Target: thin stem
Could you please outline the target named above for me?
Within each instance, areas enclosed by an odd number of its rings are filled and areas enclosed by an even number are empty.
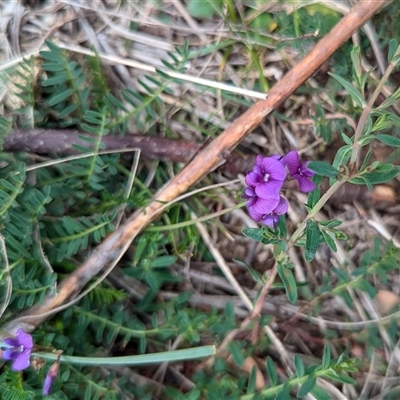
[[[234,210],[241,208],[245,206],[246,202],[242,202],[231,207],[226,208],[220,211],[215,212],[199,218],[193,219],[179,223],[169,225],[155,226],[147,228],[146,231],[162,231],[178,229],[196,224],[197,223],[206,221],[217,217],[225,214]]]
[[[355,166],[361,147],[359,140],[361,136],[364,127],[368,118],[372,111],[372,108],[374,104],[382,89],[386,83],[393,70],[397,65],[397,63],[393,63],[393,61],[391,61],[388,66],[385,73],[382,77],[377,86],[375,90],[371,96],[360,117],[354,136],[354,141],[352,150],[352,154],[350,162],[350,167],[352,171],[352,166]],[[396,51],[392,59],[392,60],[396,58],[400,53],[400,45]]]
[[[71,364],[104,366],[111,365],[129,365],[133,366],[157,363],[187,360],[211,356],[215,354],[216,350],[215,346],[201,346],[193,348],[176,350],[164,352],[149,354],[131,356],[111,357],[89,357],[67,356],[61,356],[51,353],[32,353],[32,355],[37,356],[44,359],[57,361],[64,362]]]
[[[306,226],[308,220],[315,217],[322,208],[333,195],[348,179],[348,177],[344,177],[342,180],[335,182],[321,198],[309,213],[307,217],[303,221],[296,230],[291,237],[288,243],[288,246],[293,246],[302,234]]]

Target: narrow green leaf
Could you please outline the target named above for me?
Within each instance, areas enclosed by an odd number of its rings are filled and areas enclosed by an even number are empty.
[[[74,90],[72,89],[68,89],[63,92],[58,94],[51,98],[48,102],[49,106],[53,106],[58,104],[70,97],[74,92]]]
[[[395,178],[396,176],[400,174],[400,166],[393,166],[392,170],[386,171],[380,168],[373,171],[369,173],[365,173],[360,177],[354,178],[350,180],[351,183],[358,184],[366,184],[365,180],[367,180],[371,185],[383,183]]]
[[[271,386],[277,386],[278,382],[278,376],[276,368],[274,363],[271,357],[269,356],[267,356],[266,363],[266,367],[267,371],[271,384]]]
[[[330,165],[324,162],[318,161],[312,161],[307,164],[307,168],[313,170],[316,174],[333,178],[340,174],[340,173],[337,169]]]
[[[264,237],[260,228],[245,228],[242,230],[242,234],[245,236],[258,242],[263,242],[261,241],[265,238]]]
[[[42,81],[41,84],[44,87],[58,85],[60,85],[68,81],[69,77],[68,77],[67,73],[62,71],[55,76],[53,77],[51,77]]]
[[[331,355],[330,346],[326,343],[324,347],[323,355],[322,360],[322,367],[323,369],[327,369],[329,367],[331,359]]]
[[[357,81],[359,85],[360,90],[364,89],[360,86],[361,81],[362,70],[361,61],[361,54],[360,47],[358,46],[354,46],[351,52],[351,57],[354,74]]]
[[[325,376],[329,378],[330,379],[343,383],[349,384],[353,384],[357,383],[356,380],[355,380],[349,376],[341,372],[338,372],[331,370],[327,371],[326,370]]]
[[[332,251],[337,252],[337,247],[335,243],[333,238],[331,237],[332,233],[327,231],[323,229],[321,229],[321,232],[325,241],[332,250]]]
[[[285,287],[286,294],[290,302],[295,303],[297,300],[297,287],[295,279],[291,270],[290,269],[283,266],[279,263],[277,265],[277,270],[280,277]]]
[[[322,181],[323,177],[320,175],[315,175],[312,180],[316,185],[316,189],[308,193],[307,206],[311,208],[310,209],[314,207],[320,199],[321,191],[319,187],[319,186]]]
[[[297,396],[301,398],[302,397],[306,396],[314,387],[316,383],[316,377],[312,374],[308,376],[306,380],[302,385],[299,390],[297,394]]]
[[[233,341],[229,343],[228,348],[232,356],[232,357],[236,364],[240,367],[243,365],[244,361],[244,357],[241,346],[239,344],[237,341]]]
[[[352,139],[348,137],[345,133],[341,132],[340,134],[342,139],[346,144],[351,146],[353,143]]]
[[[396,147],[400,147],[400,139],[396,137],[386,134],[377,134],[379,135],[374,135],[376,138],[377,139],[383,143],[389,146]]]
[[[388,60],[389,63],[392,62],[393,57],[397,49],[398,45],[398,44],[396,39],[391,39],[389,42]]]
[[[294,365],[297,377],[301,378],[302,377],[304,376],[305,370],[303,361],[301,357],[297,354],[295,354],[294,359]]]
[[[309,262],[313,260],[317,251],[319,242],[319,234],[320,234],[319,230],[318,223],[309,219],[307,220],[306,231],[306,242],[304,252],[304,256],[306,261]]]
[[[251,394],[255,392],[256,388],[256,384],[257,370],[256,366],[253,366],[248,382],[247,386],[247,390],[246,392],[247,394]]]
[[[60,112],[59,117],[61,119],[63,119],[72,113],[79,105],[78,103],[72,103],[66,107]]]
[[[285,383],[282,388],[277,394],[275,398],[275,400],[287,400],[291,398],[290,394],[290,390],[289,386]]]
[[[59,62],[63,59],[60,59],[60,55],[50,51],[40,51],[39,54],[43,59],[56,63],[61,63]],[[65,70],[65,67],[64,68]]]
[[[164,268],[169,266],[176,262],[177,258],[176,256],[169,256],[165,255],[167,256],[161,256],[152,260],[151,259],[150,265],[151,267],[156,268]]]
[[[47,71],[53,72],[57,72],[64,71],[66,68],[67,67],[63,64],[62,64],[55,62],[51,62],[49,63],[44,63],[42,64],[42,68]]]
[[[310,392],[317,400],[332,400],[328,393],[323,389],[317,385],[316,384]]]
[[[189,14],[193,17],[198,18],[203,18],[208,19],[213,17],[215,10],[213,4],[211,4],[209,0],[203,0],[200,2],[197,0],[189,0],[187,4],[187,10]]]
[[[349,82],[337,75],[332,73],[327,73],[331,76],[336,80],[344,87],[355,102],[362,108],[363,108],[367,105],[366,104],[365,100],[360,92]]]

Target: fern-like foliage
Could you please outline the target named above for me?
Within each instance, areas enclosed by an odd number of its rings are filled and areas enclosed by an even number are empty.
[[[82,66],[76,62],[69,60],[66,51],[59,48],[50,42],[45,42],[49,48],[49,51],[41,51],[40,54],[45,61],[42,65],[43,70],[45,71],[47,76],[41,81],[41,85],[45,101],[44,106],[48,112],[52,112],[58,119],[63,127],[79,124],[85,113],[89,108],[88,98],[90,89],[86,85],[86,78]]]

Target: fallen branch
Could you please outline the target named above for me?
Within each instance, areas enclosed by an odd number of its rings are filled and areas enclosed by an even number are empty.
[[[3,147],[4,150],[14,152],[22,151],[33,154],[60,155],[70,155],[83,153],[75,145],[89,147],[91,143],[84,140],[80,136],[94,136],[87,133],[76,130],[68,129],[29,129],[27,130],[16,130],[11,134],[6,137]],[[113,150],[125,148],[139,148],[144,157],[181,163],[187,163],[201,148],[200,144],[180,140],[176,140],[159,137],[129,134],[128,132],[124,137],[107,135],[102,137],[102,141],[107,150]],[[231,153],[224,166],[224,170],[233,174],[250,170],[254,164],[255,156],[251,155],[241,156],[236,153]]]

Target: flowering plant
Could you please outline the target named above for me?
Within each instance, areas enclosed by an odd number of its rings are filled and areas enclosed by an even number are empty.
[[[279,217],[287,212],[289,205],[287,201],[281,194],[281,190],[287,177],[286,168],[290,177],[297,180],[301,191],[307,193],[315,189],[316,185],[311,179],[315,173],[307,167],[308,162],[300,163],[300,157],[298,151],[292,151],[283,156],[279,155],[275,155],[268,157],[257,156],[255,165],[251,171],[246,175],[245,181],[247,186],[242,197],[247,200],[247,206],[249,214],[254,221],[261,222],[267,226],[271,227],[275,227],[279,221]]]
[[[13,371],[20,371],[29,367],[30,363],[30,358],[33,347],[33,343],[32,336],[24,331],[21,328],[17,330],[15,339],[11,337],[5,339],[1,347],[3,351],[2,358],[8,361],[13,361],[12,366]]]

